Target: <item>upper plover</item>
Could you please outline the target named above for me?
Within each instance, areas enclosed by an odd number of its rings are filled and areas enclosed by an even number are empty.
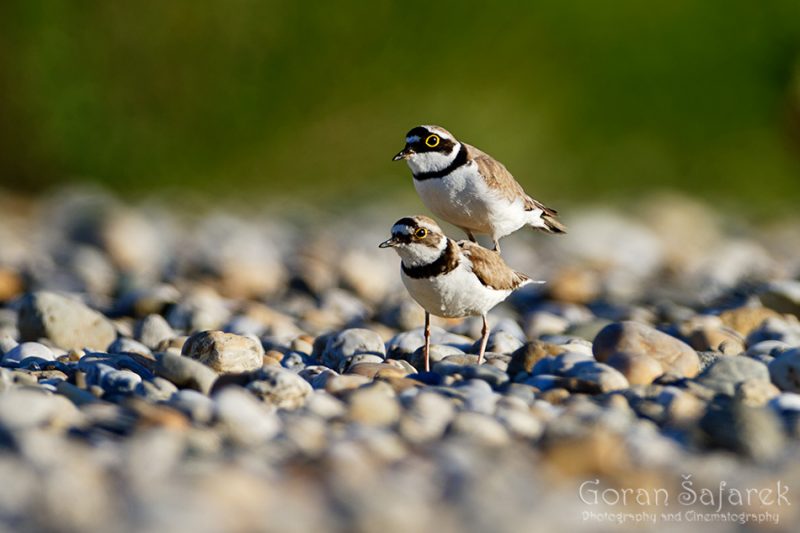
[[[557,212],[528,196],[504,165],[479,149],[459,141],[450,133],[440,126],[417,126],[407,133],[405,148],[393,157],[394,161],[405,159],[413,174],[415,188],[425,204],[433,213],[463,230],[471,240],[475,241],[474,234],[487,234],[493,239],[495,250],[499,251],[499,239],[527,225],[550,233],[565,233],[567,228],[556,218]]]

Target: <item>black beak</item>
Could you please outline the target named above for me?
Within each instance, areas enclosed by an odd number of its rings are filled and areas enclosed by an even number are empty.
[[[403,159],[407,159],[407,158],[415,153],[412,149],[407,146],[405,148],[393,157],[392,161],[397,161]]]
[[[384,248],[393,247],[397,245],[398,244],[397,240],[393,237],[379,244],[379,248]]]

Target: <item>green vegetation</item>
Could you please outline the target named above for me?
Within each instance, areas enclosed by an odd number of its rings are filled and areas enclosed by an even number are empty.
[[[189,187],[203,192],[350,198],[368,197],[380,188],[408,192],[408,171],[389,159],[401,147],[406,130],[419,123],[438,123],[503,160],[516,176],[544,200],[564,201],[603,197],[630,198],[649,189],[677,188],[725,202],[748,201],[761,211],[794,204],[800,198],[800,1],[728,1],[504,2],[301,2],[272,0],[96,2],[5,0],[0,7],[0,176],[5,187],[35,191],[77,179],[95,180],[127,194]]]

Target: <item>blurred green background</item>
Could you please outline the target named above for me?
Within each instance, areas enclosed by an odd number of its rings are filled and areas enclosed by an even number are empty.
[[[127,195],[193,190],[211,195],[250,195],[348,203],[381,195],[412,195],[409,170],[389,158],[402,147],[405,132],[418,123],[440,124],[503,161],[531,193],[549,203],[604,199],[629,200],[646,191],[669,188],[686,191],[723,204],[746,203],[756,213],[793,209],[800,196],[800,3],[796,0],[522,2],[341,1],[317,3],[273,0],[137,1],[4,0],[0,5],[0,175],[5,189],[36,192],[64,183],[95,180]]]

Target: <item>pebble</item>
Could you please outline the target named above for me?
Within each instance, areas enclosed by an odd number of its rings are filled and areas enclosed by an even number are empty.
[[[758,461],[768,461],[778,456],[785,446],[785,436],[779,419],[771,409],[751,407],[734,398],[720,396],[713,401],[700,421],[700,426],[709,439],[712,445],[739,453]]]
[[[664,372],[673,372],[686,377],[693,377],[699,373],[700,363],[697,354],[692,348],[680,340],[641,323],[628,321],[612,324],[604,328],[597,336],[594,341],[593,350],[595,356],[600,362],[605,362],[615,353],[624,352],[652,357],[660,363]]]
[[[773,383],[783,391],[792,392],[800,392],[800,348],[793,348],[782,353],[769,363],[768,371]]]
[[[734,330],[745,337],[760,326],[767,318],[780,318],[779,314],[771,309],[764,307],[753,307],[747,306],[728,310],[723,312],[719,316],[722,324]]]
[[[152,353],[150,349],[142,343],[130,338],[118,337],[107,349],[108,353],[117,354],[135,354],[143,356],[147,358],[152,358]]]
[[[23,298],[19,313],[19,327],[22,340],[35,341],[41,338],[48,338],[57,346],[64,349],[80,349],[85,348],[104,349],[115,340],[116,334],[114,327],[104,316],[78,300],[52,292],[40,291],[29,294]]]
[[[188,357],[177,355],[173,353],[165,352],[156,355],[156,362],[154,368],[155,373],[182,388],[190,388],[208,394],[211,390],[218,376],[215,372],[205,365]]]
[[[631,385],[646,385],[651,383],[664,373],[662,365],[654,358],[648,355],[639,353],[623,352],[615,352],[606,359],[608,365],[622,373]]]
[[[370,330],[357,328],[343,330],[329,337],[321,356],[321,363],[340,372],[348,366],[349,362],[354,356],[367,354],[376,356],[382,360],[386,357],[386,349],[383,341],[378,334]]]
[[[400,420],[398,428],[401,435],[407,440],[413,443],[420,443],[429,442],[440,439],[444,434],[448,426],[454,417],[456,412],[454,404],[442,395],[431,392],[420,392],[409,401],[405,413]]]
[[[259,340],[250,337],[232,334],[219,331],[203,331],[190,336],[182,347],[182,354],[206,365],[218,373],[222,374],[248,372],[260,368],[263,363],[264,350]]]
[[[390,385],[378,381],[374,381],[357,389],[347,396],[348,410],[348,416],[351,420],[360,424],[383,427],[392,425],[398,421],[401,413],[401,408],[395,397],[395,393]]]
[[[551,343],[535,340],[523,345],[513,352],[507,371],[512,380],[520,373],[532,373],[535,364],[546,357],[551,357],[556,356],[565,351],[563,347]]]
[[[223,389],[213,397],[217,423],[225,434],[229,436],[233,442],[242,446],[251,446],[264,444],[277,435],[280,430],[281,424],[277,415],[247,391],[239,387],[231,386]]]
[[[629,384],[624,375],[612,367],[608,365],[594,361],[582,361],[576,363],[566,370],[561,372],[565,377],[574,378],[584,382],[588,382],[596,387],[597,392],[604,393],[628,388]]]
[[[780,313],[789,313],[800,318],[800,281],[794,280],[781,280],[768,283],[760,295],[760,299],[765,306]]]
[[[149,314],[136,323],[134,330],[134,338],[152,350],[154,350],[163,342],[173,338],[177,335],[164,317],[158,314]]]
[[[738,385],[751,380],[762,381],[769,384],[770,373],[766,365],[758,361],[746,357],[734,356],[725,356],[720,358],[698,376],[697,382],[704,386],[717,392],[729,396],[733,396]]]
[[[493,417],[485,414],[465,411],[456,414],[449,428],[449,434],[453,436],[465,438],[484,446],[491,447],[502,447],[508,444],[510,437],[509,433],[501,423]]]
[[[33,357],[46,361],[55,361],[55,356],[52,350],[46,346],[37,342],[24,342],[15,346],[5,353],[2,359],[3,364],[20,363],[24,358]]]
[[[302,406],[307,398],[312,392],[312,387],[307,381],[290,371],[280,367],[265,366],[254,373],[253,378],[246,386],[248,390],[266,402],[282,409],[296,409]]]

